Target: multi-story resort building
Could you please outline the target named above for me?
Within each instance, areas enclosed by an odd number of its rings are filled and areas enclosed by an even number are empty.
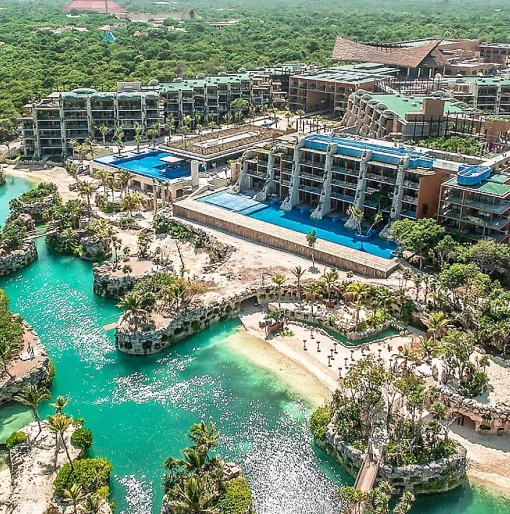
[[[333,111],[341,117],[347,106],[347,100],[350,94],[362,88],[366,91],[372,91],[376,90],[376,84],[384,81],[398,73],[397,69],[369,63],[355,65],[348,65],[327,69],[311,71],[294,75],[290,78],[289,93],[289,108],[294,111],[299,110],[306,112],[329,110]]]
[[[510,54],[510,44],[506,43],[481,43],[479,44],[481,56],[486,62],[497,63],[504,65],[508,65]]]
[[[441,187],[440,206],[438,217],[439,222],[449,231],[457,232],[470,239],[475,240],[490,238],[498,242],[508,242],[510,225],[510,174],[504,172],[494,173],[489,161],[477,167],[462,167],[457,175],[444,182]]]
[[[19,119],[23,154],[39,159],[45,156],[66,154],[71,148],[71,140],[82,141],[90,136],[101,140],[100,126],[107,126],[111,135],[117,127],[122,127],[125,134],[125,140],[133,139],[135,132],[135,123],[140,124],[144,130],[163,120],[158,91],[142,91],[140,83],[119,83],[117,92],[99,92],[94,89],[81,88],[66,92],[55,92],[40,101],[24,106],[30,114]]]
[[[255,108],[270,107],[283,107],[287,101],[287,86],[291,74],[306,70],[306,65],[284,65],[250,71],[242,70],[235,74],[222,74],[212,77],[200,75],[194,80],[176,79],[171,83],[159,83],[153,80],[146,87],[139,82],[119,82],[116,92],[101,92],[88,88],[80,88],[67,92],[55,92],[36,102],[25,105],[27,115],[19,118],[23,154],[38,159],[48,155],[60,155],[70,152],[70,140],[82,141],[88,137],[103,139],[99,127],[105,124],[110,130],[107,139],[111,139],[115,128],[122,127],[125,134],[124,141],[132,140],[135,134],[134,127],[136,122],[141,125],[144,133],[158,122],[162,123],[171,114],[177,126],[186,115],[192,117],[192,129],[199,120],[204,124],[206,119],[220,123],[230,110],[231,102],[239,98],[246,100]]]
[[[297,207],[310,213],[312,219],[332,218],[336,221],[347,222],[347,227],[353,228],[347,214],[349,207],[355,205],[363,210],[368,221],[379,211],[386,216],[387,225],[386,232],[392,221],[405,217],[412,219],[436,216],[441,182],[460,165],[432,158],[424,152],[400,148],[392,144],[361,138],[345,138],[329,135],[314,134],[300,138],[289,136],[282,137],[269,148],[263,146],[255,148],[246,154],[240,180],[240,189],[254,191],[256,199],[265,199],[273,195],[283,200],[281,207],[285,211]]]
[[[449,121],[455,119],[456,115],[469,113],[465,103],[449,98],[438,97],[406,96],[399,93],[393,94],[374,94],[360,89],[349,96],[348,105],[341,125],[355,129],[360,135],[379,139],[392,138],[415,141],[422,138],[444,136],[448,133]]]
[[[198,116],[213,115],[216,122],[219,116],[227,113],[231,102],[237,99],[251,100],[251,78],[249,73],[227,74],[211,77],[200,74],[196,79],[185,79],[177,78],[171,83],[162,83],[160,93],[163,100],[165,116],[170,115],[177,119],[181,119],[185,116]]]

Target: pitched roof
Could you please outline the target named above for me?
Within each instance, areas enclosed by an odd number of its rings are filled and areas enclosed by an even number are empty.
[[[111,0],[73,0],[61,9],[64,11],[76,10],[87,11],[94,11],[98,12],[111,14],[112,13],[125,13],[126,11],[121,7],[117,4]],[[108,6],[108,10],[106,12],[106,2]]]
[[[440,41],[436,40],[423,45],[410,47],[396,46],[373,46],[355,42],[339,36],[336,40],[332,57],[334,60],[351,62],[369,62],[411,68],[416,68],[432,53],[435,58],[440,52],[433,53]]]

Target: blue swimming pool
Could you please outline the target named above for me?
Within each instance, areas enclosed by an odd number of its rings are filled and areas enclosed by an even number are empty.
[[[294,209],[290,211],[283,211],[279,209],[279,204],[269,204],[258,202],[249,196],[229,194],[225,190],[202,197],[196,201],[216,206],[262,221],[279,226],[305,234],[311,230],[315,230],[318,238],[384,258],[388,259],[392,258],[391,252],[397,247],[394,243],[375,237],[363,242],[355,240],[355,231],[344,228],[342,221],[335,223],[332,218],[325,218],[321,220],[310,220],[310,212],[301,213],[299,209]]]
[[[190,175],[190,165],[184,160],[169,164],[162,159],[175,157],[171,153],[160,151],[153,151],[140,154],[130,153],[125,156],[119,157],[113,155],[98,158],[94,161],[121,169],[128,170],[136,174],[152,178],[156,178],[164,180],[169,180],[184,177]]]

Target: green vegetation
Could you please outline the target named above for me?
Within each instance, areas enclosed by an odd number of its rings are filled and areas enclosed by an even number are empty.
[[[418,145],[424,147],[455,153],[460,153],[466,155],[475,156],[482,155],[484,149],[480,143],[480,141],[472,137],[467,137],[454,136],[450,137],[432,137],[423,139],[419,141]]]
[[[6,441],[6,446],[8,449],[12,448],[17,445],[24,443],[27,439],[27,435],[23,432],[14,432],[10,435]]]
[[[223,461],[216,455],[210,456],[210,451],[217,446],[220,433],[216,431],[214,423],[207,424],[203,420],[190,428],[188,435],[192,442],[191,446],[183,449],[179,458],[169,457],[165,462],[166,473],[164,477],[164,488],[168,505],[176,514],[199,513],[220,514],[243,514],[247,512],[252,502],[251,493],[248,482],[242,477],[230,480],[226,480]]]
[[[72,434],[71,439],[71,444],[75,447],[84,451],[88,450],[92,444],[93,440],[91,431],[85,428],[79,428]]]
[[[424,464],[455,453],[456,447],[448,438],[449,424],[453,418],[449,408],[437,401],[437,391],[433,388],[427,388],[424,380],[415,376],[408,366],[409,357],[402,353],[395,366],[390,372],[372,355],[358,361],[351,366],[342,382],[342,387],[334,393],[331,408],[335,411],[332,419],[341,440],[361,450],[366,449],[369,437],[377,428],[384,427],[388,435],[388,442],[385,448],[384,460],[387,465],[402,466],[413,464]],[[314,420],[317,431],[322,431],[327,411],[321,411]],[[426,409],[433,414],[433,420],[429,422],[423,421],[422,416]]]
[[[139,325],[148,322],[150,313],[154,310],[161,313],[173,313],[182,311],[186,312],[190,307],[207,289],[206,284],[202,281],[187,279],[182,276],[180,277],[169,271],[160,271],[149,277],[144,278],[136,283],[135,287],[124,296],[119,303],[119,307],[124,310],[124,318],[137,329]]]
[[[13,378],[8,369],[9,362],[21,346],[24,330],[21,317],[12,313],[9,309],[9,301],[4,291],[0,287],[0,362],[3,368],[2,372]]]
[[[85,493],[94,493],[97,489],[108,486],[112,469],[112,465],[107,459],[101,458],[94,458],[90,459],[81,459],[75,460],[72,468],[70,463],[66,463],[60,470],[57,475],[54,482],[55,494],[60,497],[64,497],[64,490],[69,490],[73,485],[80,486]]]
[[[310,428],[313,435],[315,439],[319,440],[323,440],[327,431],[327,427],[330,422],[334,412],[330,406],[323,406],[316,409],[310,418]]]
[[[220,498],[218,502],[218,506],[222,514],[246,514],[253,502],[252,496],[249,483],[245,477],[238,477],[226,482],[220,494]]]
[[[405,514],[410,511],[415,498],[411,493],[407,492],[402,495],[397,503],[391,509],[390,504],[392,496],[392,488],[390,484],[386,482],[381,482],[369,492],[365,492],[358,490],[351,486],[341,486],[336,498],[340,505],[349,505],[351,514]]]
[[[23,247],[24,241],[28,234],[28,230],[25,222],[19,218],[15,218],[14,220],[8,221],[0,231],[0,256],[7,254],[20,249]]]
[[[57,191],[57,186],[52,183],[40,183],[37,187],[26,192],[14,199],[9,202],[9,206],[11,211],[16,212],[21,206],[21,204],[34,204],[39,202],[43,200],[49,196],[55,194]]]

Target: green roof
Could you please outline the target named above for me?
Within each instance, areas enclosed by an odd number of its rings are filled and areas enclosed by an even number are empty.
[[[180,90],[185,91],[190,91],[201,88],[229,84],[240,84],[243,82],[250,82],[250,73],[240,73],[242,74],[223,75],[193,79],[183,79],[178,82],[178,78],[171,83],[161,83],[161,92],[175,92]]]
[[[505,173],[495,173],[490,176],[488,180],[484,181],[478,185],[474,186],[462,186],[458,184],[457,177],[452,178],[446,182],[446,185],[456,187],[478,193],[486,194],[490,196],[507,197],[510,193],[510,184],[504,183],[510,180],[510,175]]]
[[[395,94],[375,94],[367,93],[380,104],[384,104],[387,108],[383,110],[390,110],[403,119],[407,113],[421,113],[422,111],[423,100],[428,97],[407,97]],[[467,109],[464,104],[453,99],[447,98],[442,98],[445,102],[444,113],[464,113]]]
[[[498,77],[488,76],[481,77],[473,76],[465,76],[461,77],[443,77],[446,79],[453,79],[455,78],[469,84],[472,83],[476,83],[480,86],[498,86],[496,85],[510,86],[510,79],[506,79]]]

